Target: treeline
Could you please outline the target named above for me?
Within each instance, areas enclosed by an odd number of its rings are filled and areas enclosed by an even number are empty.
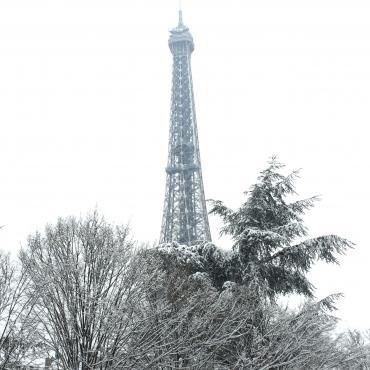
[[[370,352],[367,334],[354,331],[336,334],[335,302],[338,297],[334,295],[320,301],[314,301],[314,290],[306,275],[316,260],[337,264],[337,257],[353,245],[348,240],[332,235],[309,239],[302,218],[304,213],[313,206],[316,198],[287,202],[294,193],[294,182],[297,172],[286,175],[281,174],[283,166],[273,159],[246,194],[246,201],[235,211],[218,201],[213,201],[211,212],[220,216],[225,224],[221,232],[231,236],[234,245],[228,253],[209,243],[200,243],[191,247],[172,244],[149,248],[140,245],[131,238],[128,228],[110,225],[96,212],[84,219],[66,218],[46,227],[44,232],[30,236],[17,261],[4,254],[0,253],[0,369],[14,369],[18,366],[34,363],[38,359],[49,358],[54,369],[79,370],[98,369],[370,369]],[[294,312],[276,303],[280,296],[291,293],[307,296],[307,302]]]

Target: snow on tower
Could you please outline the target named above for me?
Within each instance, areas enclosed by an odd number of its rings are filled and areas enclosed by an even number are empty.
[[[211,239],[203,185],[199,147],[193,90],[191,67],[191,54],[194,49],[193,39],[188,28],[183,24],[182,13],[180,9],[178,26],[170,31],[169,47],[173,56],[172,87],[169,144],[165,198],[160,243],[165,243],[175,241],[181,244],[192,245],[202,241],[211,241]]]

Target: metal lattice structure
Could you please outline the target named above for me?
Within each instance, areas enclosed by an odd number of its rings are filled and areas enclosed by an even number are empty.
[[[191,55],[194,49],[193,39],[188,29],[183,23],[180,9],[178,26],[170,31],[169,45],[173,58],[172,87],[169,145],[168,163],[166,169],[167,176],[165,198],[160,243],[166,243],[175,241],[181,244],[192,245],[202,241],[211,241],[211,238],[205,200],[200,157],[195,109],[191,68]]]

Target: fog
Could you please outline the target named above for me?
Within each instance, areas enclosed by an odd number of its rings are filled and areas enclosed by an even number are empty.
[[[177,2],[168,0],[146,1],[107,1],[81,0],[49,1],[3,0],[0,4],[0,167],[1,181],[0,204],[0,248],[15,252],[25,243],[28,235],[55,221],[59,216],[82,215],[96,208],[114,223],[130,223],[135,237],[140,241],[153,243],[159,238],[165,185],[171,78],[171,55],[167,45],[168,32],[177,22]],[[312,236],[335,233],[354,241],[357,247],[341,259],[341,266],[317,266],[311,274],[319,298],[331,293],[343,292],[339,313],[344,326],[364,328],[370,327],[370,303],[366,286],[369,280],[368,191],[368,135],[370,84],[370,3],[358,0],[282,1],[183,1],[184,23],[190,27],[195,43],[192,64],[203,175],[206,198],[218,199],[235,208],[244,198],[242,194],[254,181],[273,153],[290,169],[303,168],[297,190],[300,196],[320,195],[322,199],[306,218]],[[211,216],[210,221],[214,243],[230,248],[230,241],[218,237],[219,221]]]

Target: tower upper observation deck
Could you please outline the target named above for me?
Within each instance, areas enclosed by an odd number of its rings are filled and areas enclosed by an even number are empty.
[[[182,9],[179,12],[179,21],[177,27],[176,27],[170,31],[169,45],[171,52],[175,55],[190,53],[194,51],[194,45],[193,38],[189,30],[189,28],[184,25],[182,17]]]

